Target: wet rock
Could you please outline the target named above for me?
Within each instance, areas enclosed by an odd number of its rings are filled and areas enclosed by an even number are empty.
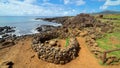
[[[0,27],[0,35],[7,33],[14,32],[15,32],[14,28],[16,27],[5,26],[4,27]]]
[[[41,26],[36,28],[37,31],[42,32],[50,31],[57,28],[57,27],[50,25],[41,25]]]
[[[5,41],[5,39],[1,38],[0,39],[0,43],[6,42]]]
[[[35,29],[39,32],[43,31],[42,30],[42,27],[38,27]]]

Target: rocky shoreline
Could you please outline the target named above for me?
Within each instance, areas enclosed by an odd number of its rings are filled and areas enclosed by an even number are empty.
[[[86,38],[86,42],[90,50],[93,54],[97,56],[97,58],[101,59],[102,61],[102,57],[103,53],[102,55],[103,50],[101,50],[101,49],[96,42],[96,39],[104,37],[104,34],[107,33],[112,33],[114,29],[114,26],[112,22],[107,23],[101,22],[102,21],[95,19],[97,18],[88,14],[79,14],[79,15],[72,17],[60,17],[56,18],[58,17],[54,18],[42,18],[42,20],[46,21],[59,23],[63,25],[61,26],[60,27],[49,30],[49,31],[54,33],[57,34],[58,38],[60,38],[64,39],[68,37],[76,37],[80,36]],[[112,59],[108,57],[106,62],[104,63],[109,64],[116,62],[117,59],[118,62],[119,60],[119,58]],[[108,60],[110,60],[115,60],[116,61],[108,62],[110,61]],[[39,20],[38,18],[37,20]]]
[[[97,55],[98,58],[101,59],[101,54],[102,52],[98,46],[98,45],[95,40],[104,36],[105,33],[108,33],[113,32],[114,26],[112,22],[107,23],[101,22],[102,21],[95,19],[97,18],[88,14],[80,14],[76,16],[61,17],[49,18],[36,18],[36,20],[42,20],[52,22],[59,23],[63,25],[58,27],[49,25],[42,25],[38,27],[36,27],[36,30],[40,33],[36,34],[21,36],[17,37],[12,35],[13,36],[8,36],[11,38],[0,38],[0,49],[4,48],[5,47],[11,46],[15,44],[16,44],[17,40],[19,40],[23,39],[27,37],[31,37],[33,38],[31,48],[38,54],[38,58],[43,60],[49,62],[57,64],[64,64],[69,62],[77,57],[76,55],[78,54],[80,47],[78,43],[75,39],[77,37],[82,37],[86,38],[86,42],[88,45],[90,50],[93,54]],[[60,47],[56,46],[49,46],[50,41],[56,39],[64,39],[64,40],[69,37],[74,39],[66,49],[61,49]],[[0,26],[0,32],[6,31],[10,32],[14,31],[13,28],[7,28],[3,27],[2,29]],[[50,57],[49,55],[48,53],[50,53]],[[57,58],[54,57],[57,56]],[[52,49],[54,50],[51,50]]]

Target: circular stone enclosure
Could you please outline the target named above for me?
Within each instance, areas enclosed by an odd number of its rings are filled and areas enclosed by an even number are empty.
[[[32,49],[36,52],[37,52],[39,60],[40,59],[51,63],[60,64],[65,64],[76,58],[78,55],[78,51],[79,53],[80,48],[79,44],[76,38],[70,38],[65,40],[66,45],[65,43],[64,46],[65,47],[60,47],[64,45],[60,45],[59,42],[60,39],[56,39],[53,37],[49,35],[44,36],[40,37],[40,36],[33,39]]]

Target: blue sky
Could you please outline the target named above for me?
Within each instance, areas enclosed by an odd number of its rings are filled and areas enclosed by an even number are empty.
[[[0,0],[0,16],[59,16],[74,15],[81,13],[86,13],[99,12],[105,10],[111,10],[120,11],[120,0]]]

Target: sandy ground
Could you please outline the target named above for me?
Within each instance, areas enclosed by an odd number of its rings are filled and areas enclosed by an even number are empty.
[[[68,63],[64,65],[58,65],[51,63],[46,62],[39,59],[38,59],[36,54],[31,48],[31,40],[33,39],[29,38],[25,39],[18,42],[19,43],[14,46],[10,47],[0,50],[0,64],[5,61],[10,61],[14,62],[13,68],[120,68],[120,65],[110,66],[104,66],[100,65],[98,61],[94,56],[88,49],[85,43],[85,42],[84,38],[79,37],[78,39],[77,37],[79,44],[80,42],[81,51],[80,49],[79,56],[77,58]]]

